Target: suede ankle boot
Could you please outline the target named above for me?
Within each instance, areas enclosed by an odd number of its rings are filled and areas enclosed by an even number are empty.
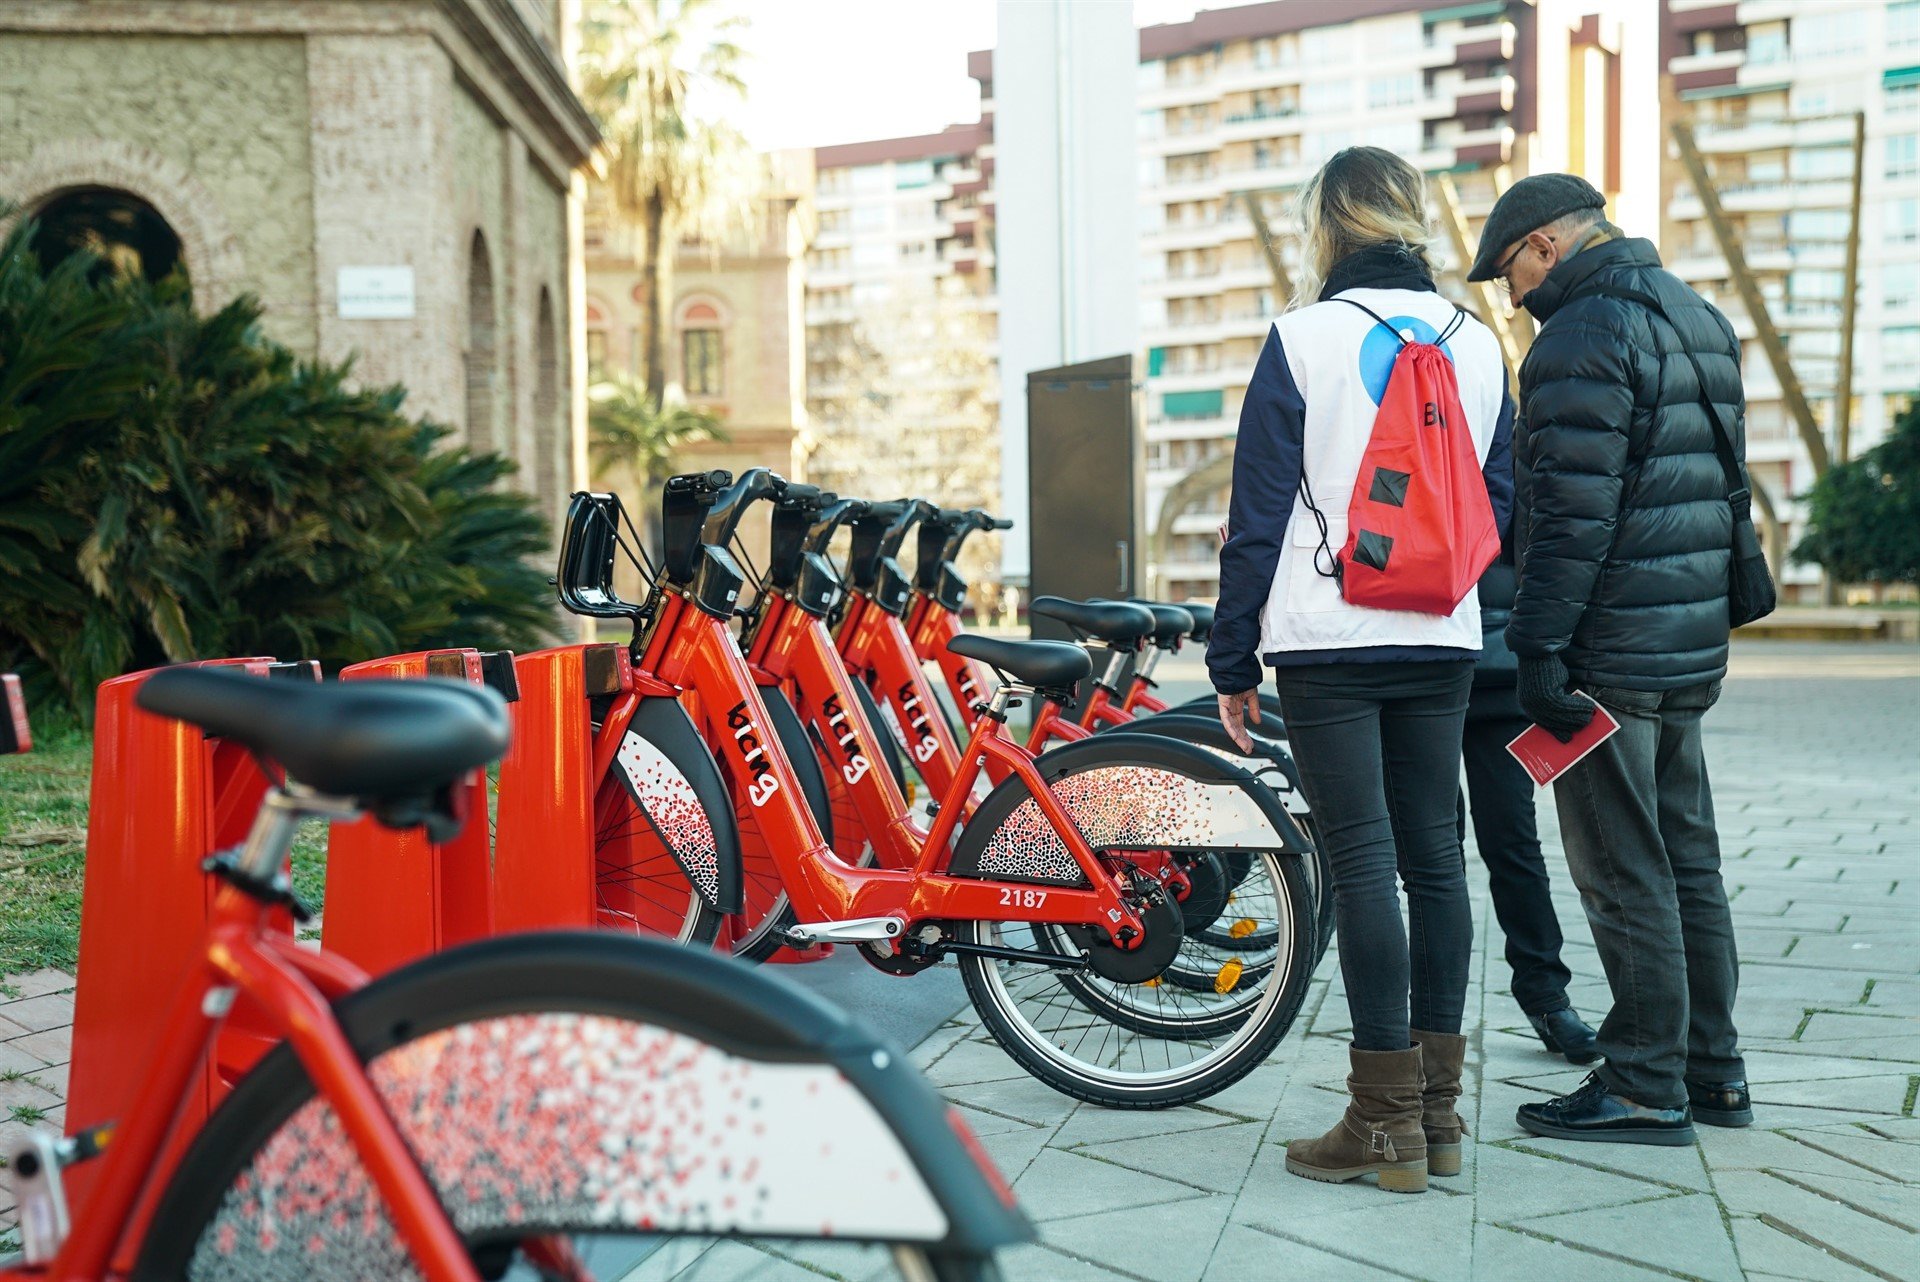
[[[1380,1188],[1398,1192],[1425,1192],[1428,1181],[1426,1139],[1421,1126],[1421,1052],[1418,1046],[1399,1051],[1377,1052],[1350,1048],[1349,1104],[1339,1124],[1319,1139],[1291,1141],[1287,1146],[1286,1168],[1292,1174],[1324,1182],[1344,1182],[1368,1173],[1377,1173]]]
[[[1428,1174],[1436,1176],[1458,1175],[1462,1169],[1461,1140],[1466,1131],[1465,1123],[1455,1109],[1460,1094],[1466,1043],[1464,1036],[1441,1034],[1413,1030],[1411,1038],[1420,1051],[1423,1081],[1422,1100],[1422,1128],[1425,1136]]]

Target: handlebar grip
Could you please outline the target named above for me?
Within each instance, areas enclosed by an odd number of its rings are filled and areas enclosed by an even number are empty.
[[[989,518],[988,528],[994,530],[1009,530],[1014,527],[1015,522],[1009,518]]]
[[[863,515],[865,519],[882,520],[890,522],[897,519],[907,510],[907,500],[891,500],[893,501],[868,502]]]
[[[690,491],[715,491],[725,488],[733,482],[732,473],[722,469],[715,469],[707,472],[676,475],[667,479],[664,489],[669,493],[678,493]]]

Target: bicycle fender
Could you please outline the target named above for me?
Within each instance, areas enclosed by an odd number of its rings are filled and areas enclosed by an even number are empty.
[[[733,807],[715,761],[688,714],[675,700],[651,697],[640,702],[616,755],[614,769],[704,901],[719,912],[736,914],[742,909],[743,891],[739,837]]]
[[[1194,743],[1158,735],[1113,732],[1066,744],[1042,754],[1035,764],[1093,848],[1211,852],[1258,849],[1299,857],[1311,848],[1274,793],[1248,771]],[[960,837],[949,868],[952,875],[1063,885],[1085,885],[1083,874],[1017,774],[992,790]]]
[[[1304,816],[1311,813],[1304,793],[1296,764],[1285,741],[1264,736],[1248,727],[1255,748],[1251,755],[1241,753],[1217,718],[1195,715],[1177,715],[1171,712],[1127,723],[1126,732],[1169,737],[1195,743],[1251,773],[1274,791],[1290,816]]]

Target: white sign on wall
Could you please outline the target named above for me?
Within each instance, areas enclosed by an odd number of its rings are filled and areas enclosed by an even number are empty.
[[[414,270],[409,266],[354,266],[340,268],[338,272],[338,316],[344,319],[409,319],[415,316]]]

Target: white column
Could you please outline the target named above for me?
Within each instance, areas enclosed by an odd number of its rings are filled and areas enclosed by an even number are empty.
[[[1032,370],[1107,356],[1137,354],[1139,301],[1136,118],[1138,40],[1129,4],[1081,4],[1071,0],[1000,0],[993,70],[997,276],[1001,390],[1002,510],[1017,523],[1003,540],[1003,574],[1016,579],[1029,575],[1026,380]]]

